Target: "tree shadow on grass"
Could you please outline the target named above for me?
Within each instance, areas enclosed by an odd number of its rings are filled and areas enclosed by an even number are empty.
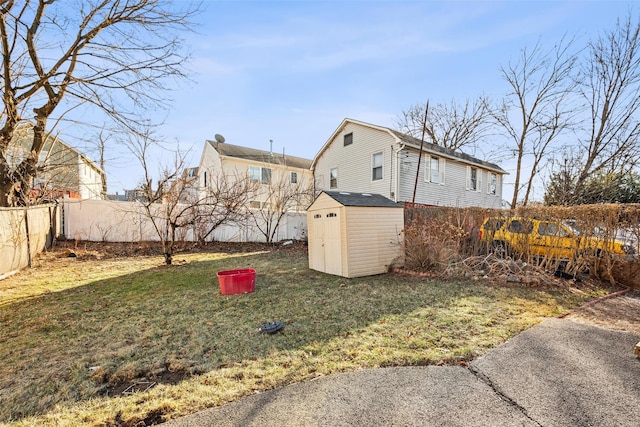
[[[454,360],[458,351],[452,336],[459,334],[476,334],[475,327],[486,333],[495,325],[509,324],[498,334],[508,334],[525,327],[512,320],[521,312],[541,305],[555,309],[575,303],[575,297],[561,291],[506,288],[462,282],[431,282],[421,278],[391,274],[352,279],[328,275],[308,269],[306,254],[299,251],[275,251],[247,256],[188,262],[182,265],[154,268],[0,306],[0,360],[4,360],[0,368],[0,422],[48,413],[56,404],[69,405],[95,398],[117,396],[136,381],[176,384],[188,377],[201,374],[203,384],[221,387],[215,374],[225,370],[237,381],[251,383],[235,392],[237,396],[250,393],[252,388],[270,388],[322,374],[347,370],[361,365],[428,364],[445,355],[428,351],[432,347],[452,348]],[[257,272],[255,293],[221,296],[216,274],[219,270],[255,268]],[[284,330],[272,336],[257,331],[261,324],[277,320],[285,324]],[[272,364],[278,364],[278,372],[271,381],[250,370],[256,367],[273,370]],[[110,422],[117,424],[135,423],[146,417],[123,420],[122,414],[113,414]],[[321,358],[331,359],[328,352],[340,352],[333,367],[322,368]],[[374,357],[376,346],[395,349],[396,355]],[[490,346],[506,338],[499,336],[493,342],[476,344]],[[481,324],[471,324],[479,317],[483,317]]]

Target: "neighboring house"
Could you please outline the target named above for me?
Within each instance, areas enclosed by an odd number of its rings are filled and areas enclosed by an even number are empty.
[[[181,176],[171,183],[171,187],[177,190],[179,194],[177,196],[181,203],[188,203],[197,200],[199,195],[198,167],[192,167],[183,169]]]
[[[38,172],[34,180],[33,194],[38,197],[55,198],[65,195],[75,198],[88,199],[103,199],[106,195],[106,181],[105,172],[91,160],[76,149],[63,142],[60,138],[49,135],[41,152],[38,165]],[[17,166],[25,157],[32,144],[33,137],[32,124],[28,123],[22,125],[17,129],[7,157],[11,167]]]
[[[314,175],[316,192],[326,190],[381,194],[397,202],[412,202],[415,188],[415,203],[429,205],[444,206],[501,208],[502,204],[502,184],[505,171],[498,166],[463,153],[425,142],[423,146],[419,174],[418,165],[421,141],[417,139],[386,127],[369,124],[347,118],[343,121],[314,158],[311,168]]]
[[[257,189],[250,202],[250,207],[257,209],[263,208],[274,201],[269,200],[273,193],[268,190],[274,186],[287,187],[293,187],[305,191],[313,189],[313,176],[310,170],[311,160],[277,153],[229,144],[221,141],[206,141],[199,167],[197,168],[199,188],[205,191],[209,187],[218,185],[222,175],[228,184],[241,179],[247,179],[254,184]],[[309,202],[298,204],[294,210],[303,212],[312,200],[312,194],[302,197]]]

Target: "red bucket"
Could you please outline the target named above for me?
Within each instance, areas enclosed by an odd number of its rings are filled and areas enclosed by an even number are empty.
[[[255,288],[255,278],[256,274],[255,269],[239,269],[237,270],[231,270],[219,271],[217,274],[219,282],[221,294],[224,295],[229,295],[254,292]]]

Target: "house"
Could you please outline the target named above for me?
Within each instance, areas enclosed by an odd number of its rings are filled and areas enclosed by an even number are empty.
[[[202,192],[209,188],[221,185],[224,179],[224,185],[230,186],[234,182],[245,180],[253,184],[249,206],[255,209],[271,208],[278,209],[280,200],[273,199],[291,191],[300,191],[304,197],[298,198],[296,202],[289,205],[288,210],[303,212],[312,200],[313,176],[310,169],[311,160],[288,155],[275,153],[226,143],[221,136],[217,135],[215,141],[207,140],[197,169],[198,179],[198,186]]]
[[[502,204],[502,190],[503,178],[507,173],[498,166],[463,153],[425,142],[422,149],[422,157],[419,156],[421,141],[392,129],[346,118],[330,137],[313,160],[311,168],[313,172],[316,191],[328,190],[380,194],[396,202],[413,202],[415,189],[415,203],[428,205],[443,206],[500,208]]]
[[[38,172],[34,180],[32,193],[35,197],[44,198],[56,198],[65,195],[73,198],[86,199],[102,199],[106,197],[106,174],[100,167],[81,152],[67,144],[58,137],[49,134],[40,155],[38,166]],[[32,123],[25,123],[17,128],[7,156],[10,166],[15,167],[23,160],[30,149],[33,139]]]
[[[404,262],[404,245],[402,233],[404,226],[404,210],[402,205],[378,194],[322,191],[307,210],[309,268],[327,273],[351,278],[385,273],[394,267],[401,267]]]

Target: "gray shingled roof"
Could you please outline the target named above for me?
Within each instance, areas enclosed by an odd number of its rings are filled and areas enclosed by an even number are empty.
[[[497,165],[474,157],[465,153],[457,151],[427,142],[425,141],[423,145],[423,149],[463,160],[468,163],[473,163],[506,174],[507,172]],[[406,144],[419,149],[421,145],[421,141],[418,139],[387,127],[387,129],[390,131]]]
[[[389,207],[402,208],[403,205],[395,202],[379,194],[367,193],[361,193],[337,191],[322,191],[344,206],[375,207]]]
[[[286,166],[305,169],[310,169],[312,160],[281,154],[283,153],[271,153],[267,151],[244,147],[226,143],[222,143],[215,141],[207,140],[220,155],[259,162]]]

